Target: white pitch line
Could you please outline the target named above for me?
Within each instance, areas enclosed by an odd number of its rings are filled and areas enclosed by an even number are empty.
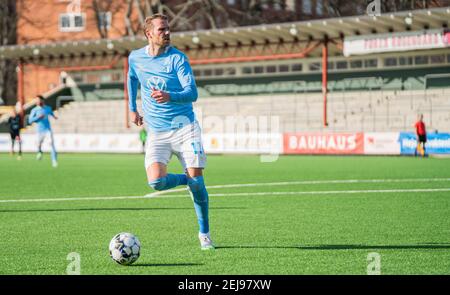
[[[359,194],[382,193],[397,193],[420,192],[445,192],[450,191],[450,188],[437,188],[435,189],[401,189],[379,190],[357,190],[335,191],[313,191],[291,192],[269,192],[247,193],[224,193],[210,194],[208,195],[214,197],[235,196],[254,196],[277,195],[321,195],[344,194],[354,194],[361,193]],[[186,197],[186,195],[168,195],[164,198],[171,197]]]
[[[254,196],[277,195],[322,195],[345,194],[354,194],[361,193],[359,194],[378,193],[396,193],[419,192],[445,192],[450,191],[450,188],[436,188],[434,189],[399,189],[377,190],[356,190],[334,191],[313,191],[291,192],[269,192],[247,193],[224,193],[210,194],[208,195],[214,197],[233,196]],[[32,202],[46,202],[69,201],[113,200],[128,199],[137,199],[158,198],[160,195],[151,196],[150,194],[146,196],[130,196],[108,197],[99,197],[77,198],[65,198],[43,199],[30,199],[8,200],[0,200],[0,203]],[[189,195],[185,194],[186,195],[169,195],[163,197],[165,198],[175,198],[186,197]]]
[[[280,186],[291,185],[336,184],[361,183],[395,183],[418,182],[441,182],[450,181],[450,178],[421,178],[413,179],[376,179],[360,180],[356,179],[342,180],[320,180],[316,181],[312,180],[302,181],[282,182],[260,183],[234,184],[206,186],[208,189],[223,188],[232,188],[264,186]],[[179,192],[185,192],[187,188],[181,188],[179,189],[174,189],[166,191],[156,192],[142,196],[129,196],[107,197],[86,197],[64,198],[40,199],[27,199],[5,200],[0,200],[0,203],[30,202],[44,202],[67,201],[79,201],[102,200],[134,199],[153,198],[163,195]],[[215,196],[219,194],[208,194],[211,196]]]
[[[424,178],[420,179],[384,179],[360,180],[356,179],[342,180],[322,180],[316,181],[312,180],[308,181],[274,182],[268,183],[257,183],[237,184],[217,185],[207,186],[207,189],[222,188],[248,187],[263,186],[275,186],[296,185],[300,185],[329,184],[337,184],[360,183],[395,183],[418,182],[441,182],[450,181],[450,178]],[[146,195],[146,197],[152,198],[172,193],[186,191],[186,188],[176,189],[156,192]]]
[[[148,198],[145,196],[119,196],[117,197],[96,197],[64,198],[40,199],[27,199],[5,200],[0,200],[0,203],[7,203],[26,202],[47,202],[68,201],[81,201],[102,200],[108,200],[129,199],[139,199]]]
[[[294,185],[311,184],[336,184],[359,183],[394,183],[417,182],[435,182],[450,181],[450,178],[424,178],[422,179],[372,179],[366,180],[362,179],[358,180],[359,179],[339,180],[320,180],[316,181],[314,180],[298,181],[282,182],[260,183],[238,184],[208,186],[208,188],[239,187],[264,186]]]

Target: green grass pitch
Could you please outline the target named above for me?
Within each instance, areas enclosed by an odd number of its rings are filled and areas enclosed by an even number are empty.
[[[35,161],[35,154],[25,154],[21,162],[6,154],[0,154],[0,229],[1,235],[0,274],[65,274],[70,261],[66,257],[71,252],[80,253],[82,274],[367,274],[369,253],[379,253],[382,274],[450,274],[450,159],[395,157],[282,156],[275,162],[263,163],[258,156],[209,156],[205,177],[210,196],[210,221],[212,237],[218,247],[215,251],[201,251],[197,235],[197,223],[191,199],[185,191],[178,191],[152,198],[143,197],[153,191],[147,187],[142,155],[60,154],[58,168],[52,169],[48,153],[42,161]],[[122,231],[133,232],[142,242],[141,257],[133,266],[120,266],[111,260],[108,253],[109,240],[117,233]],[[169,168],[170,172],[181,173],[181,167],[173,157]],[[66,200],[48,201],[60,198]],[[232,184],[252,184],[242,186]]]

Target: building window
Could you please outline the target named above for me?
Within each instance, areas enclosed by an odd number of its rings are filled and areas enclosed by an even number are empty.
[[[111,12],[99,12],[98,17],[98,24],[100,28],[105,28],[108,30],[110,29],[112,20],[112,16]]]
[[[316,15],[323,15],[323,0],[316,0]]]
[[[251,74],[252,72],[252,68],[250,67],[243,67],[242,69],[242,73],[245,74]]]
[[[367,59],[369,60],[365,60],[364,63],[366,68],[376,68],[378,63],[378,60],[376,59]]]
[[[234,0],[227,0],[227,4],[231,6],[235,5],[236,3],[236,1]]]
[[[60,29],[66,28],[70,28],[71,24],[70,19],[70,17],[66,15],[62,16],[60,16]]]
[[[336,64],[336,69],[346,69],[348,68],[348,64],[347,61],[337,61]]]
[[[225,74],[228,75],[235,75],[236,73],[236,69],[234,68],[226,68],[225,70]]]
[[[254,73],[256,74],[260,74],[264,72],[264,67],[260,66],[256,66],[255,68],[254,66]]]
[[[395,57],[389,57],[384,59],[384,66],[389,67],[393,66],[397,66],[397,58]]]
[[[212,76],[212,69],[205,69],[203,72],[203,76]]]
[[[196,70],[194,69],[193,71],[194,77],[198,77],[201,76],[201,71],[200,70]]]
[[[362,68],[362,60],[354,60],[350,62],[350,67],[353,68]]]
[[[268,73],[272,73],[276,72],[276,67],[275,65],[271,65],[266,67],[266,72]]]
[[[85,14],[79,14],[68,13],[64,14],[60,14],[59,19],[59,28],[61,32],[76,32],[83,31],[85,28]]]
[[[279,65],[279,72],[288,72],[289,70],[289,66],[287,65]]]
[[[403,66],[412,65],[413,63],[413,58],[411,57],[400,57],[399,60],[399,65]]]
[[[445,55],[443,54],[441,55],[436,55],[430,56],[430,60],[431,64],[444,64],[445,62]]]
[[[416,56],[415,59],[415,64],[417,65],[421,65],[428,64],[428,56],[422,55],[424,56]]]
[[[309,64],[309,70],[312,71],[320,71],[321,69],[321,63],[319,62],[316,62]]]
[[[302,70],[302,64],[293,64],[291,70],[294,72],[301,72]]]
[[[302,12],[305,14],[312,14],[312,5],[311,0],[303,0],[302,3]]]
[[[217,76],[222,76],[224,72],[225,71],[221,68],[218,68],[214,70],[214,75]]]

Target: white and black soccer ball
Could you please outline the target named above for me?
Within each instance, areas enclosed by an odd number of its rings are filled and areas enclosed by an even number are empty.
[[[116,262],[122,265],[129,265],[135,262],[139,258],[140,254],[140,247],[141,245],[138,237],[130,233],[123,232],[114,236],[111,241],[109,245],[109,252],[112,259]]]

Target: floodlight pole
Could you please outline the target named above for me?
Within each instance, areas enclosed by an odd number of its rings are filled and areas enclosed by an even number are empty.
[[[129,67],[128,58],[128,54],[125,54],[123,58],[123,75],[124,91],[125,111],[125,126],[127,129],[130,128],[129,119],[128,102],[129,104],[128,92],[127,83],[128,71]]]
[[[328,127],[327,116],[327,96],[328,90],[327,86],[328,72],[328,67],[327,69],[328,61],[328,38],[329,37],[325,36],[323,41],[322,50],[322,82],[323,104],[323,123],[324,127]]]

